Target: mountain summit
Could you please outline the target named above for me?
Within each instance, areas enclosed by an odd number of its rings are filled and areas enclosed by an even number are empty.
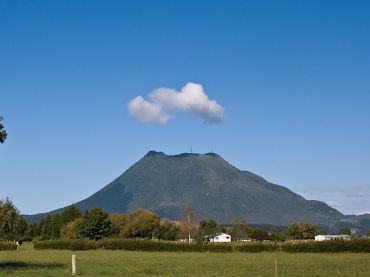
[[[212,218],[221,223],[230,223],[236,219],[243,219],[252,224],[263,224],[286,225],[299,220],[303,220],[323,225],[330,226],[343,219],[344,215],[320,201],[307,200],[283,186],[273,184],[250,172],[240,170],[230,164],[217,154],[213,153],[201,154],[185,153],[177,155],[167,155],[162,152],[150,151],[141,159],[115,180],[88,198],[75,204],[79,208],[83,210],[99,207],[110,213],[123,213],[138,209],[147,209],[157,212],[160,216],[172,219],[181,219],[184,206],[191,205],[198,219]],[[45,213],[33,216],[27,216],[29,220],[44,217]],[[61,211],[57,210],[51,213]]]

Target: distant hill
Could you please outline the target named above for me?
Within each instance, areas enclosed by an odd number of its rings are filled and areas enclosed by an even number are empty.
[[[239,170],[214,153],[200,154],[194,154],[186,153],[172,156],[159,152],[151,151],[115,180],[91,196],[75,204],[79,208],[83,210],[99,207],[111,213],[121,213],[139,209],[147,209],[157,212],[160,216],[172,219],[180,219],[185,206],[190,204],[193,208],[198,219],[212,218],[221,223],[228,224],[237,219],[244,219],[251,224],[269,224],[285,226],[299,220],[309,221],[324,226],[334,226],[346,217],[341,213],[320,201],[307,200],[283,186],[273,184],[250,172]],[[37,221],[49,214],[59,212],[63,209],[59,209],[45,214],[29,215],[24,216],[27,221]]]

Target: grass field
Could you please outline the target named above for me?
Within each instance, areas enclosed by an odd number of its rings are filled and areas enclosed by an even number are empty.
[[[21,245],[20,251],[6,251],[0,252],[0,276],[71,276],[71,254],[77,254],[77,275],[94,276],[275,276],[275,256],[277,260],[278,276],[370,276],[370,254],[302,254],[276,253],[165,253],[97,250],[83,251],[34,250],[31,243]]]

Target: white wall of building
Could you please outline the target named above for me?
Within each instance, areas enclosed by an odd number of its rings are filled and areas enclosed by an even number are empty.
[[[212,240],[209,241],[213,242],[215,242],[226,243],[231,242],[231,236],[228,234],[222,233],[218,235],[217,235],[210,239]]]

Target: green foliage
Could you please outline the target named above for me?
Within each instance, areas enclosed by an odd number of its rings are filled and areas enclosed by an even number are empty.
[[[174,240],[178,238],[179,237],[179,233],[180,231],[178,226],[174,223],[168,220],[164,220],[161,220],[159,224],[155,230],[154,231],[154,237],[161,240]]]
[[[256,253],[259,252],[268,252],[277,251],[280,249],[279,245],[271,243],[258,243],[252,242],[254,243],[246,243],[235,246],[235,251],[240,252]]]
[[[274,243],[247,243],[232,245],[233,244],[201,243],[185,243],[165,241],[142,240],[136,239],[125,239],[105,238],[98,241],[86,240],[60,240],[40,241],[34,242],[35,249],[56,249],[85,250],[101,248],[109,250],[149,251],[162,252],[162,251],[173,252],[247,252],[251,253],[279,251],[296,253],[300,252],[325,253],[350,252],[357,253],[370,253],[370,239],[335,240],[316,242],[318,241],[300,242],[287,242],[278,244]]]
[[[344,235],[351,235],[351,231],[350,228],[346,227],[343,227],[339,229],[339,234]]]
[[[61,231],[63,226],[76,219],[77,218],[81,217],[81,211],[77,209],[73,204],[63,210],[63,212],[58,214],[50,215],[45,219],[41,220],[41,222],[37,224],[37,223],[30,224],[26,232],[27,236],[30,238],[37,236],[47,240],[60,238]]]
[[[248,237],[248,228],[246,222],[243,220],[235,220],[229,230],[229,234],[230,234],[233,241],[238,241],[249,238]]]
[[[296,222],[288,227],[285,231],[287,237],[291,239],[313,239],[314,237],[317,233],[317,228],[315,224],[313,224],[305,222]]]
[[[17,246],[16,243],[12,242],[10,242],[0,241],[0,251],[15,250],[17,250]]]
[[[27,226],[27,231],[26,229],[25,236],[26,240],[32,240],[36,237],[40,237],[40,232],[38,227],[39,227],[38,223],[34,222],[36,223],[32,223]]]
[[[128,214],[128,218],[121,231],[121,235],[126,238],[152,238],[154,234],[155,230],[159,228],[160,217],[156,214],[150,211],[143,210],[139,210]]]
[[[1,144],[5,142],[5,140],[7,137],[7,133],[4,128],[4,126],[1,122],[3,119],[2,115],[1,117],[0,115],[0,142]]]
[[[259,241],[269,240],[270,238],[269,233],[261,229],[257,228],[255,229],[249,229],[249,230],[248,234],[251,239]]]
[[[101,248],[108,250],[117,250],[140,251],[152,251],[159,252],[163,251],[174,252],[232,252],[234,248],[230,245],[218,244],[204,244],[200,243],[194,244],[165,241],[142,240],[136,239],[122,239],[106,238],[98,241],[80,240],[47,240],[34,242],[34,248],[38,250],[46,249],[69,250],[87,250]]]
[[[6,200],[0,200],[0,238],[10,240],[17,240],[23,235],[22,232],[24,232],[24,221],[22,221],[21,217],[18,210],[9,198],[4,199]]]
[[[79,224],[82,222],[82,218],[77,218],[62,226],[60,233],[60,238],[63,239],[77,239],[78,237],[78,232],[77,232]]]
[[[161,219],[158,215],[152,212],[143,210],[139,210],[128,214],[111,214],[110,219],[112,222],[112,235],[117,235],[123,238],[152,238],[152,237],[163,240],[174,240],[179,237],[179,227],[173,222],[165,219]]]
[[[108,214],[101,209],[97,208],[86,211],[81,222],[79,223],[77,231],[79,236],[83,238],[87,238],[95,240],[98,240],[109,235],[111,231],[111,222]]]
[[[34,241],[33,244],[35,249],[39,250],[46,249],[67,250],[89,250],[96,249],[97,247],[96,243],[94,241],[84,240],[44,240],[42,241]]]
[[[159,252],[163,251],[174,252],[232,252],[233,248],[229,245],[219,244],[206,244],[198,243],[194,244],[174,242],[164,241],[138,240],[107,239],[105,239],[98,242],[99,247],[106,249],[114,250],[118,250],[141,251],[152,251]]]
[[[46,239],[55,239],[59,238],[60,232],[60,230],[63,225],[61,214],[57,214],[55,215],[51,215],[49,216],[45,219],[41,221],[38,227],[38,230],[41,236]]]
[[[276,242],[280,241],[279,242],[287,240],[286,239],[285,234],[283,232],[279,232],[274,226],[269,233],[270,239],[271,240]]]
[[[212,219],[207,219],[209,220],[201,220],[199,224],[199,238],[202,239],[204,238],[202,237],[209,235],[213,235],[220,232],[221,231],[221,227],[218,225],[216,221]]]
[[[285,243],[281,245],[282,251],[289,252],[311,252],[315,253],[326,252],[330,252],[334,253],[339,252],[353,252],[357,253],[361,252],[370,253],[370,239],[352,239],[348,240],[336,239],[338,240],[318,241],[301,242],[293,243]]]
[[[75,206],[73,205],[70,206],[64,209],[61,215],[61,219],[63,223],[64,224],[68,223],[76,219],[81,217],[82,215],[81,211]]]

